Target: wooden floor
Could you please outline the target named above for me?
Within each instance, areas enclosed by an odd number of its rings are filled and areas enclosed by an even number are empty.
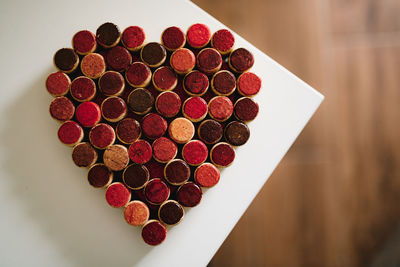
[[[258,47],[325,95],[326,100],[289,152],[213,259],[209,266],[365,266],[370,262],[400,222],[400,0],[195,0],[194,2]]]

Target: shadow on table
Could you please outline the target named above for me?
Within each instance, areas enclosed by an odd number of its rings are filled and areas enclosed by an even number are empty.
[[[86,169],[76,168],[71,159],[71,148],[62,145],[57,138],[57,129],[59,124],[51,119],[48,112],[48,107],[52,98],[45,91],[44,82],[51,69],[26,88],[25,93],[15,103],[11,103],[7,110],[6,119],[7,131],[1,134],[1,142],[7,156],[2,167],[12,179],[10,183],[17,198],[21,200],[21,208],[29,221],[38,225],[42,233],[43,239],[47,239],[62,255],[69,262],[76,266],[131,266],[140,261],[152,248],[143,243],[140,236],[140,228],[132,227],[125,223],[122,209],[114,209],[108,206],[104,199],[104,190],[91,188],[88,184],[86,178]]]

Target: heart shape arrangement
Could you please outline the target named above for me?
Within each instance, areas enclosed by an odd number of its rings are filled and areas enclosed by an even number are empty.
[[[142,226],[142,238],[148,245],[158,245],[165,240],[168,226],[179,224],[185,214],[184,207],[194,207],[200,203],[202,196],[202,188],[208,188],[217,184],[220,178],[220,168],[227,167],[235,160],[234,146],[244,145],[250,137],[250,131],[246,123],[257,117],[258,105],[251,97],[258,93],[261,87],[261,78],[248,70],[254,65],[254,58],[251,52],[244,48],[234,49],[235,38],[229,30],[223,29],[212,34],[207,26],[200,23],[190,26],[186,34],[178,27],[173,26],[164,30],[161,36],[161,43],[153,42],[146,43],[144,30],[137,26],[130,26],[121,33],[117,25],[107,22],[98,28],[95,35],[87,30],[77,32],[72,39],[73,48],[62,48],[54,54],[54,63],[58,71],[50,74],[46,81],[46,89],[54,98],[50,105],[50,115],[62,123],[57,132],[60,142],[73,147],[72,158],[76,166],[88,168],[88,181],[91,186],[105,189],[106,200],[111,207],[124,208],[124,218],[129,225]]]

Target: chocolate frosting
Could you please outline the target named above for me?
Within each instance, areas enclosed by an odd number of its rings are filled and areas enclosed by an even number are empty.
[[[178,159],[171,162],[165,167],[165,171],[166,179],[170,182],[174,184],[180,184],[184,182],[189,179],[190,175],[190,167],[184,160]]]
[[[140,113],[145,113],[150,110],[153,105],[154,101],[154,97],[152,95],[147,89],[139,88],[131,92],[128,98],[128,103],[129,107],[133,112]]]
[[[184,215],[184,211],[182,206],[178,203],[174,201],[168,201],[160,207],[159,214],[161,220],[165,223],[169,225],[173,225],[178,223],[182,218]]]
[[[109,183],[112,172],[103,164],[97,164],[90,168],[90,169],[88,173],[88,180],[90,184],[94,187],[99,188],[103,187]]]
[[[124,78],[120,73],[112,71],[106,71],[100,78],[98,82],[100,90],[102,91],[104,95],[109,96],[114,95],[118,93],[124,88],[125,84]]]
[[[126,114],[127,107],[126,106],[125,102],[122,98],[114,96],[108,98],[103,101],[102,106],[102,113],[104,118],[107,119],[117,119]]]
[[[138,189],[144,186],[147,181],[149,180],[150,176],[150,174],[146,166],[139,164],[133,164],[128,166],[125,170],[123,174],[123,179],[125,184],[129,187],[133,189]]]
[[[225,137],[230,144],[235,146],[239,146],[245,144],[248,140],[250,136],[250,131],[247,125],[241,122],[235,121],[233,121],[227,125],[225,129]]]
[[[126,118],[119,122],[116,128],[116,131],[117,135],[122,142],[130,144],[131,143],[138,139],[141,133],[141,130],[139,122],[131,118]]]
[[[234,111],[236,116],[239,120],[246,121],[250,121],[254,119],[257,115],[259,110],[259,106],[258,105],[255,101],[248,97],[244,97],[237,100],[237,101],[234,107]]]
[[[254,62],[254,58],[252,53],[246,49],[244,48],[239,48],[232,52],[230,56],[230,63],[235,70],[239,72],[243,72],[249,69],[253,66]]]
[[[166,50],[161,44],[154,42],[153,42],[146,44],[142,49],[141,54],[141,58],[146,64],[151,66],[161,64],[161,62],[165,60],[166,56]]]
[[[202,198],[202,191],[200,187],[199,186],[192,182],[187,182],[178,189],[177,194],[177,199],[180,204],[187,207],[193,207],[199,204]]]
[[[208,144],[213,144],[219,141],[222,137],[223,133],[223,129],[220,123],[214,120],[209,119],[201,123],[198,129],[198,133],[201,140]]]
[[[55,53],[54,58],[54,63],[56,67],[63,71],[69,71],[73,70],[79,60],[78,56],[73,49],[69,48],[61,48]]]
[[[80,167],[87,167],[89,166],[96,161],[97,161],[97,153],[95,149],[88,143],[80,143],[73,148],[72,154],[72,158],[75,164]]]
[[[207,89],[209,85],[209,82],[207,76],[201,72],[197,71],[194,71],[185,76],[184,81],[184,83],[185,89],[194,94],[203,94]]]
[[[120,37],[121,33],[117,25],[116,25],[112,23],[108,22],[103,24],[97,29],[96,33],[96,37],[100,44],[107,46],[111,46],[115,43],[117,42]]]
[[[222,60],[221,56],[218,51],[212,48],[205,48],[205,49],[201,51],[197,57],[197,63],[200,68],[207,71],[216,69],[217,68],[222,64]]]
[[[212,81],[214,89],[221,94],[225,95],[230,93],[235,89],[236,85],[236,79],[234,75],[231,72],[227,71],[222,71],[218,73],[217,72]]]

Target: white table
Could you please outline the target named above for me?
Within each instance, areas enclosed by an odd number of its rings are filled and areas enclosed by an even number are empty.
[[[74,33],[85,28],[94,31],[102,22],[111,21],[123,28],[132,25],[140,25],[145,29],[148,40],[159,41],[162,30],[175,24],[183,29],[194,23],[201,22],[209,25],[212,31],[224,28],[222,24],[188,1],[181,0],[157,1],[77,1],[19,1],[8,0],[0,2],[1,37],[0,138],[0,266],[203,266],[207,264],[232,229],[324,98],[324,97],[246,41],[237,36],[236,47],[244,46],[254,53],[256,61],[253,69],[263,80],[264,85],[256,100],[260,105],[260,113],[256,120],[250,124],[251,138],[246,145],[237,149],[237,157],[233,165],[222,172],[220,183],[205,193],[201,205],[188,211],[182,223],[169,231],[166,241],[158,247],[147,246],[140,238],[140,230],[127,225],[122,216],[122,210],[110,208],[104,201],[104,191],[91,188],[86,181],[86,170],[75,167],[70,157],[70,149],[59,143],[56,134],[58,123],[52,120],[48,113],[48,106],[52,98],[45,91],[44,82],[48,74],[53,71],[52,56],[58,48],[69,46]]]

